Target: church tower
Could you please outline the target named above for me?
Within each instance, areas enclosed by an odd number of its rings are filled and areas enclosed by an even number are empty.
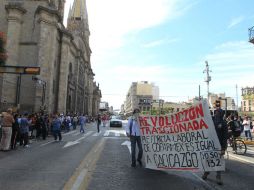
[[[86,42],[89,42],[89,38],[90,34],[88,22],[88,17],[86,4],[86,0],[74,0],[74,2],[71,8],[70,8],[68,17],[67,22],[67,29],[72,33],[76,35],[78,35],[82,38],[84,38]]]

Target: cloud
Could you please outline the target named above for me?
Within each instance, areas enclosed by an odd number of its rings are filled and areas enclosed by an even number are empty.
[[[243,21],[244,19],[244,17],[242,16],[240,16],[231,20],[229,26],[228,24],[228,29],[229,29],[237,25]]]
[[[150,48],[166,44],[170,44],[178,41],[180,40],[176,38],[172,39],[163,39],[150,42],[142,45],[142,47],[146,48]]]
[[[172,0],[137,0],[109,0],[105,1],[93,0],[87,0],[88,8],[89,22],[91,33],[91,43],[92,49],[101,50],[101,49],[118,48],[122,47],[125,43],[124,37],[128,34],[133,33],[162,24],[167,21],[173,19],[182,15],[188,10],[187,6],[186,1]]]
[[[236,91],[235,87],[237,83],[239,88],[249,86],[254,86],[254,81],[253,74],[254,66],[253,62],[254,58],[254,49],[253,45],[247,42],[243,41],[234,41],[230,42],[227,42],[220,45],[215,48],[213,52],[205,56],[203,60],[207,60],[209,64],[212,71],[211,73],[212,80],[210,84],[211,88],[211,91],[219,93],[226,92],[226,96],[236,97]],[[198,63],[203,65],[205,63]],[[239,96],[240,98],[240,91]]]

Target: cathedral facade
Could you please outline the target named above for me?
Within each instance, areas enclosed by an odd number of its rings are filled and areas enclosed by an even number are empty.
[[[66,113],[70,112],[77,113],[83,113],[89,115],[94,115],[98,114],[101,92],[99,86],[94,80],[95,75],[92,70],[90,61],[91,51],[89,44],[89,38],[90,34],[88,20],[86,4],[85,0],[75,0],[69,11],[67,22],[67,28],[63,25],[64,9],[65,0],[0,0],[0,30],[6,34],[6,49],[8,57],[5,65],[12,66],[31,66],[40,67],[40,74],[36,76],[28,75],[0,74],[0,111],[9,107],[16,107],[22,111],[36,112],[42,109],[50,113],[56,112],[61,113]]]

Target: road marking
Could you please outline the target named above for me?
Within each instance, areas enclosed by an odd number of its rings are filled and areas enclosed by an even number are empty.
[[[230,153],[229,158],[232,157],[238,160],[249,163],[253,164],[254,162],[243,158],[241,158],[235,155],[231,154]]]
[[[80,186],[83,181],[83,180],[86,175],[88,171],[85,167],[81,172],[80,174],[73,185],[71,189],[72,190],[78,190]]]
[[[104,134],[103,136],[109,136],[110,132],[108,129]]]
[[[54,142],[56,141],[50,141],[46,143],[40,145],[41,147]]]
[[[80,141],[86,138],[87,137],[92,133],[94,132],[92,131],[88,131],[87,133],[82,136],[84,137],[80,137],[80,138],[73,141],[70,141],[65,144],[63,148],[66,148],[74,145],[80,143]]]
[[[117,130],[115,133],[115,136],[120,136],[120,134]]]
[[[96,163],[100,157],[100,155],[104,147],[105,143],[105,138],[101,138],[93,147],[89,153],[88,151],[88,153],[79,166],[64,186],[63,190],[70,190],[87,189],[87,188],[92,177],[92,175],[96,165]]]
[[[131,142],[129,141],[125,141],[120,145],[126,145],[128,148],[131,155]]]
[[[82,133],[79,132],[74,133],[72,136],[76,136]]]
[[[62,134],[62,136],[70,135],[71,134],[76,132],[77,131],[73,131],[69,132]]]
[[[101,134],[101,130],[99,133],[96,133],[91,136],[99,136]]]
[[[247,153],[248,152],[254,153],[254,151],[252,150],[247,149]]]

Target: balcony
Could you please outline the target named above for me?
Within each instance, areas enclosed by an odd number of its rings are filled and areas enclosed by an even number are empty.
[[[254,44],[254,26],[250,28],[249,29],[249,42]]]

